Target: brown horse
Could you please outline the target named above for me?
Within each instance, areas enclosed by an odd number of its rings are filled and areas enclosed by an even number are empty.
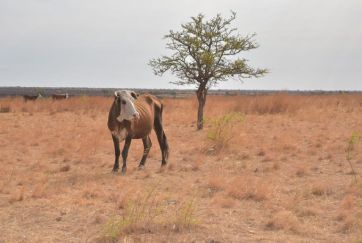
[[[135,92],[123,90],[121,91],[116,91],[115,94],[114,101],[109,112],[108,123],[108,127],[111,132],[115,151],[115,160],[113,170],[113,172],[117,172],[119,168],[119,162],[120,150],[119,143],[125,139],[125,143],[122,153],[123,164],[122,169],[122,175],[125,175],[127,169],[126,162],[130,145],[132,139],[142,139],[144,147],[144,152],[138,168],[143,169],[150,149],[152,144],[149,136],[153,128],[155,130],[161,150],[162,156],[162,161],[161,166],[166,166],[169,153],[169,148],[162,124],[162,115],[163,105],[156,97],[148,94],[138,96]]]
[[[37,99],[42,97],[41,94],[37,94],[39,95],[23,95],[24,102],[31,101],[35,101]]]
[[[52,94],[52,99],[55,100],[68,99],[69,97],[68,93],[63,93],[65,94]]]

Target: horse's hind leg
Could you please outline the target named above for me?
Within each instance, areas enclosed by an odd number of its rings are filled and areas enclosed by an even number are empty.
[[[162,122],[162,106],[159,113],[155,115],[155,121],[154,126],[155,130],[158,140],[162,154],[162,162],[161,166],[165,166],[167,163],[169,152],[169,148],[166,136],[163,129]]]
[[[143,169],[148,155],[152,145],[152,143],[149,137],[150,136],[146,136],[146,137],[142,139],[142,140],[144,147],[144,152],[141,160],[139,166],[140,169]]]

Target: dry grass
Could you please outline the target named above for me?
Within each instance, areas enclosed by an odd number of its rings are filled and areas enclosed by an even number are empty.
[[[342,223],[340,230],[345,233],[357,228],[357,230],[359,226],[362,222],[359,221],[361,215],[360,214],[358,208],[358,201],[355,195],[347,194],[343,199],[337,212],[337,216],[336,219]]]
[[[196,215],[196,211],[197,209],[195,199],[187,199],[180,203],[180,204],[173,208],[174,215],[170,215],[166,205],[162,203],[162,200],[157,191],[158,184],[140,192],[135,192],[135,196],[128,199],[123,208],[122,215],[111,216],[104,227],[104,239],[118,239],[121,235],[138,234],[157,232],[161,232],[166,229],[167,231],[180,232],[186,230],[190,230],[196,226],[199,222]]]
[[[316,196],[323,196],[323,195],[327,196],[332,194],[333,193],[333,189],[330,183],[325,181],[319,181],[314,183],[313,183],[311,187],[311,193]]]
[[[223,208],[228,208],[226,209],[233,208],[235,206],[236,202],[231,198],[226,197],[223,195],[219,195],[215,197],[213,201],[214,204],[219,206]]]
[[[194,98],[178,99],[164,99],[164,125],[171,152],[168,167],[160,172],[160,152],[154,132],[151,136],[153,144],[144,172],[136,169],[142,155],[143,146],[141,141],[133,141],[129,152],[127,176],[123,177],[111,173],[114,157],[112,140],[106,126],[107,113],[113,98],[97,97],[78,97],[56,102],[48,99],[24,103],[21,98],[10,98],[0,99],[0,107],[5,107],[5,112],[0,112],[0,241],[11,242],[52,242],[56,241],[79,242],[94,241],[147,242],[250,242],[258,241],[285,242],[353,242],[361,240],[362,197],[361,166],[362,143],[355,143],[350,154],[350,160],[357,174],[355,180],[346,158],[346,148],[353,132],[362,134],[362,94],[321,95],[292,95],[283,93],[271,95],[216,97],[208,97],[204,115],[208,118],[224,117],[236,111],[243,115],[243,122],[234,124],[225,146],[217,152],[207,137],[214,127],[206,125],[204,131],[196,131],[196,112],[197,104]],[[155,193],[146,200],[150,188],[155,188]],[[111,233],[107,235],[104,229],[108,228]]]
[[[43,184],[45,183],[40,183],[36,185],[35,186],[32,193],[32,197],[35,198],[42,198],[46,196],[46,185]]]
[[[11,110],[10,106],[0,106],[0,113],[7,113],[11,112]]]
[[[256,201],[261,201],[266,200],[269,196],[271,192],[270,187],[268,183],[260,179],[256,179],[252,177],[237,177],[230,182],[227,189],[228,195],[236,199],[242,200],[244,199],[248,199]]]
[[[11,193],[9,200],[10,204],[11,203],[22,201],[24,200],[24,187],[22,187],[15,190],[15,191]]]
[[[302,163],[296,166],[296,170],[295,174],[299,177],[303,177],[303,176],[307,175],[308,171],[308,169],[306,165]]]
[[[213,191],[219,191],[224,189],[225,188],[225,184],[226,182],[224,177],[217,175],[211,175],[208,181],[207,186],[207,187]]]
[[[282,230],[296,232],[296,233],[300,232],[300,224],[298,218],[290,211],[283,210],[273,215],[271,220],[267,222],[266,226],[268,229],[275,230]]]

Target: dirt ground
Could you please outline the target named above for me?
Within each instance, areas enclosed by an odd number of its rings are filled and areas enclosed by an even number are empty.
[[[196,102],[194,97],[183,99],[164,99],[164,126],[170,148],[169,166],[160,171],[160,152],[154,132],[151,137],[153,144],[145,170],[139,171],[137,167],[143,152],[142,140],[133,140],[128,157],[128,170],[126,176],[111,173],[114,160],[113,143],[107,127],[107,115],[113,99],[98,97],[77,97],[62,101],[53,101],[46,99],[25,103],[19,98],[0,98],[0,242],[215,242],[362,242],[362,139],[357,140],[362,133],[362,94],[321,95],[298,95],[276,94],[259,96],[208,97],[205,113],[205,130],[196,131]],[[355,172],[351,168],[348,158]]]

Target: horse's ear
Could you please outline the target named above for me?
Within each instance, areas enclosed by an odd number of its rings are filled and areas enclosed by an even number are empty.
[[[115,91],[114,94],[114,100],[117,101],[117,100],[119,96],[119,95],[118,91]]]
[[[130,92],[130,93],[133,98],[136,99],[137,99],[139,95],[135,92],[133,91]]]

